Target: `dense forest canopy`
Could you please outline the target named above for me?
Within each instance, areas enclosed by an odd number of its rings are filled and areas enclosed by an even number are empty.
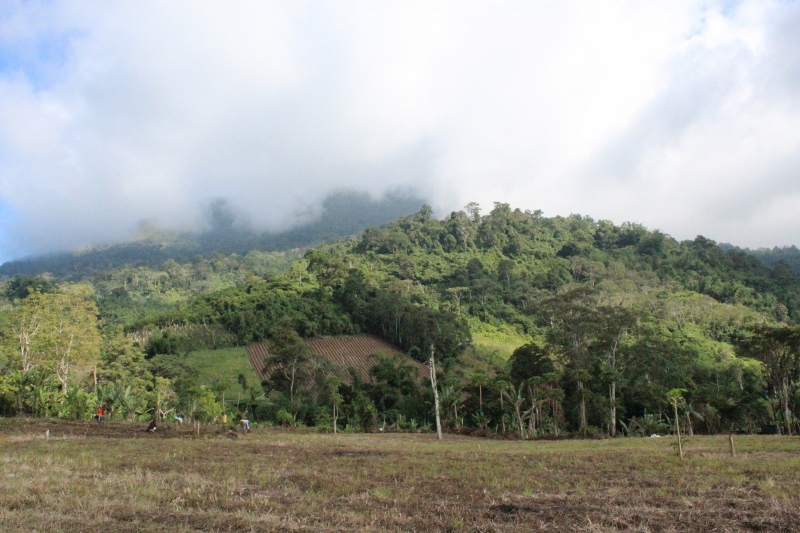
[[[705,237],[683,242],[631,222],[619,225],[582,216],[552,217],[498,203],[485,215],[475,203],[438,221],[428,207],[382,227],[371,227],[351,238],[302,251],[217,254],[188,261],[169,259],[157,267],[129,265],[82,273],[78,278],[92,293],[77,291],[99,309],[99,319],[92,327],[104,337],[100,351],[79,361],[95,369],[91,383],[47,389],[56,356],[42,357],[40,365],[22,366],[19,353],[47,353],[53,345],[51,340],[24,339],[19,332],[47,304],[46,294],[76,293],[63,279],[17,277],[5,283],[9,303],[4,315],[4,366],[17,372],[3,382],[4,411],[84,416],[97,401],[117,406],[122,416],[134,418],[190,409],[211,420],[226,408],[218,392],[192,379],[184,360],[194,350],[240,346],[265,340],[292,370],[291,391],[278,376],[261,384],[240,383],[252,415],[275,422],[330,426],[334,412],[351,428],[370,429],[376,422],[403,429],[431,424],[431,390],[411,376],[411,370],[382,361],[369,384],[357,379],[344,386],[340,375],[304,350],[302,338],[373,332],[424,362],[432,349],[442,366],[440,388],[445,424],[453,429],[474,428],[529,436],[568,433],[644,434],[668,431],[676,423],[669,394],[680,391],[679,425],[688,431],[798,431],[800,360],[800,278],[782,262],[771,267],[744,250],[723,248]],[[506,355],[473,340],[502,338],[515,343]],[[43,389],[50,391],[48,402],[36,396]],[[39,331],[53,329],[43,317]]]
[[[771,248],[761,248],[753,250],[745,248],[743,249],[727,243],[719,244],[724,250],[728,251],[732,250],[743,251],[757,257],[767,266],[772,269],[782,264],[792,270],[794,274],[800,274],[800,250],[795,245]]]

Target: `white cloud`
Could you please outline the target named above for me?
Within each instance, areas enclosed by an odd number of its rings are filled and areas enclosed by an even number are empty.
[[[0,201],[15,213],[14,223],[5,223],[6,255],[123,238],[144,218],[181,226],[195,223],[209,198],[225,197],[257,223],[277,227],[339,187],[360,188],[376,194],[403,184],[414,186],[441,211],[458,209],[468,201],[505,201],[551,215],[578,212],[617,221],[635,220],[685,239],[697,234],[750,246],[798,243],[797,165],[800,149],[800,8],[797,2],[682,1],[650,3],[620,0],[609,2],[268,2],[17,2],[0,11]]]

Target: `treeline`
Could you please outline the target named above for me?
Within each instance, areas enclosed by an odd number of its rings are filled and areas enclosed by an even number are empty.
[[[739,250],[755,256],[771,269],[779,268],[789,268],[795,275],[800,274],[800,250],[795,245],[782,247],[751,249],[744,249],[728,244],[721,244],[721,247],[726,250]]]
[[[182,408],[199,420],[207,421],[220,416],[224,409],[218,400],[219,392],[193,380],[189,367],[171,358],[154,358],[148,360],[144,351],[117,327],[102,327],[92,287],[85,284],[58,284],[42,279],[18,278],[5,286],[10,303],[0,314],[0,415],[5,416],[22,415],[68,419],[89,419],[101,405],[106,409],[106,415],[120,419],[137,420],[160,419]]]
[[[132,330],[182,323],[215,325],[232,335],[228,341],[240,344],[271,339],[276,327],[287,327],[303,337],[369,332],[382,336],[423,361],[431,348],[448,363],[442,382],[449,425],[529,432],[639,432],[668,426],[669,391],[682,390],[685,429],[712,432],[733,430],[754,431],[778,423],[786,430],[795,426],[796,388],[792,388],[789,411],[778,408],[776,392],[754,352],[743,351],[762,328],[796,323],[798,308],[796,278],[769,269],[753,257],[737,251],[726,252],[705,238],[682,242],[633,224],[616,225],[579,216],[547,218],[500,204],[484,217],[473,204],[441,221],[431,218],[429,208],[383,228],[371,228],[358,238],[308,251],[303,261],[281,276],[199,297],[177,311],[149,323],[132,324]],[[528,341],[526,352],[514,354],[509,365],[469,345],[469,327],[509,328]],[[379,416],[391,424],[420,415],[376,408]],[[302,394],[295,396],[295,414],[316,412],[311,407],[297,408]],[[323,390],[318,378],[303,386],[299,389]],[[524,353],[534,353],[542,361],[521,363]],[[315,424],[312,414],[299,419]]]
[[[97,302],[105,325],[126,325],[174,309],[180,304],[200,295],[210,293],[266,278],[288,269],[304,255],[299,249],[285,252],[264,252],[253,250],[242,256],[235,254],[225,256],[216,253],[209,258],[197,257],[190,262],[182,264],[170,259],[157,268],[143,267],[117,267],[83,277],[81,281],[90,283],[95,289]]]

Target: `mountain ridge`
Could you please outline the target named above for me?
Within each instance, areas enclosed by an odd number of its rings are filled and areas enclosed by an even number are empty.
[[[77,279],[83,275],[122,266],[145,267],[158,267],[170,259],[184,264],[199,257],[208,259],[215,254],[229,255],[234,253],[243,255],[252,250],[267,251],[286,251],[297,248],[305,248],[327,241],[348,237],[373,225],[380,225],[417,211],[425,201],[408,191],[395,191],[375,200],[367,194],[353,191],[339,191],[328,196],[322,203],[319,216],[304,224],[279,232],[260,232],[236,223],[236,218],[223,200],[214,201],[209,208],[209,229],[203,232],[158,230],[145,226],[142,238],[127,242],[96,246],[80,251],[54,253],[8,261],[0,265],[0,276],[10,277],[18,275],[33,276],[48,273],[58,278]]]

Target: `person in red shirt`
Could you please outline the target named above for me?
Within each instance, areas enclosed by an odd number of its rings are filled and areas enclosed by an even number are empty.
[[[96,419],[98,423],[102,422],[103,418],[104,410],[102,405],[100,405],[97,410],[96,415]]]

